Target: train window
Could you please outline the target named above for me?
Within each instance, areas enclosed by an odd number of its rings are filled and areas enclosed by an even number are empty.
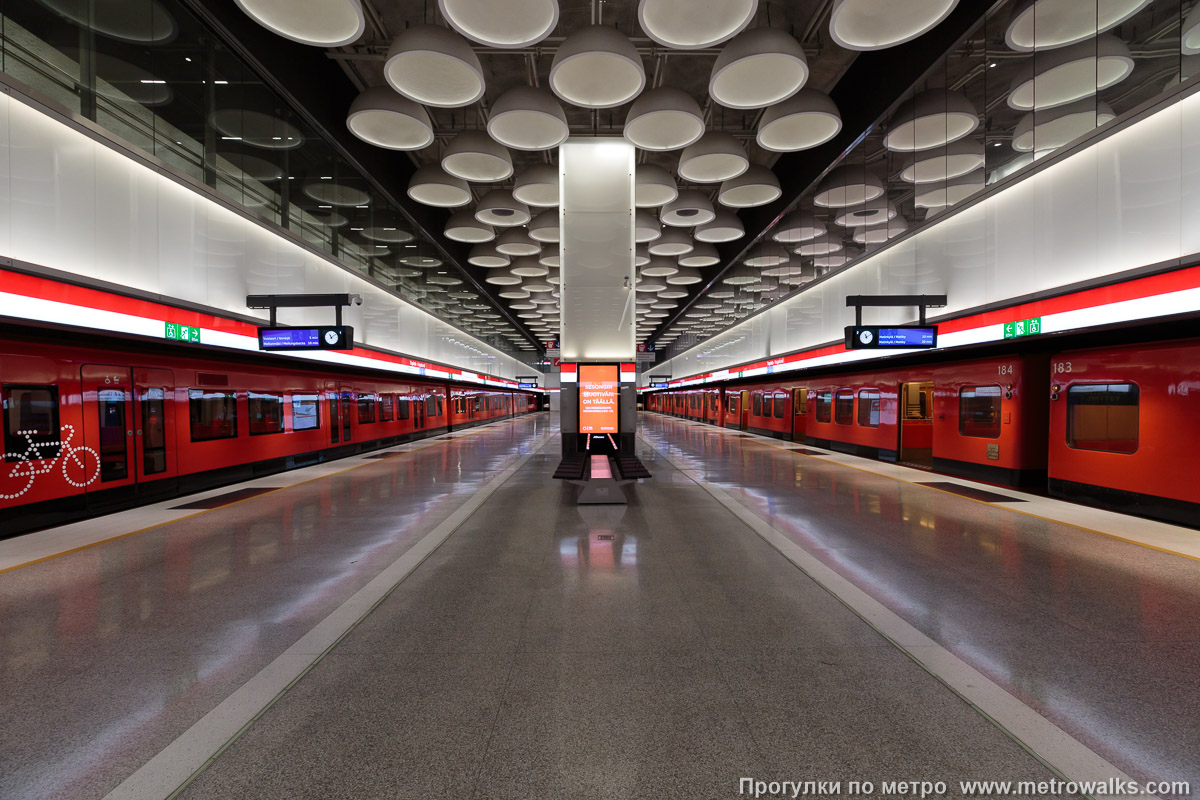
[[[438,415],[437,410],[437,401],[433,395],[428,395],[425,400],[426,404],[425,412],[427,417],[436,416]]]
[[[816,393],[815,416],[817,422],[828,423],[831,421],[832,411],[832,391],[822,391]]]
[[[796,389],[794,392],[794,416],[804,416],[807,412],[807,389]]]
[[[57,458],[60,452],[60,431],[58,409],[58,390],[57,386],[3,385],[2,390],[5,425],[5,448],[8,454],[6,461],[17,461],[19,456],[27,451],[32,443],[35,448],[34,458]]]
[[[730,395],[727,400],[729,414],[736,414],[738,410],[738,396],[734,395]]]
[[[381,394],[379,398],[380,400],[380,422],[389,422],[394,420],[394,395],[390,394]]]
[[[784,418],[786,407],[786,395],[783,393],[776,393],[774,399],[774,417],[780,419]]]
[[[1123,383],[1119,384],[1090,384],[1069,386],[1067,393],[1067,444],[1074,448],[1128,454],[1137,451],[1139,438],[1139,388],[1136,384]]]
[[[405,397],[397,397],[397,420],[406,420],[410,419],[410,400]]]
[[[249,431],[250,435],[276,434],[284,431],[283,397],[279,395],[255,392],[248,392],[248,403]]]
[[[317,394],[292,394],[292,402],[293,430],[297,431],[315,429],[320,427],[319,412],[319,399]]]
[[[376,420],[376,399],[374,394],[369,394],[359,393],[357,396],[358,418],[358,424],[374,423]]]
[[[762,396],[760,392],[754,392],[752,395],[752,414],[755,416],[762,416]]]
[[[770,418],[773,414],[773,402],[772,395],[765,393],[762,399],[761,416]]]
[[[874,427],[879,426],[880,408],[880,392],[876,390],[861,390],[858,395],[858,410],[857,421],[859,426]]]
[[[440,395],[435,397],[435,401],[436,415],[440,416],[444,415],[445,411],[444,406],[444,398]]]
[[[850,389],[842,389],[837,391],[834,401],[834,422],[837,424],[850,425],[853,419],[854,392]]]
[[[238,436],[236,395],[231,391],[188,389],[191,439],[194,442],[234,438]]]
[[[481,398],[477,394],[474,398],[474,411],[478,413],[481,411]]]
[[[126,418],[126,395],[122,389],[100,389],[96,394],[96,404],[99,426],[98,432],[100,464],[100,481],[104,482],[128,478],[128,454]]]
[[[963,386],[959,392],[959,433],[964,436],[987,438],[999,438],[1001,431],[1001,404],[1002,390],[999,385],[984,385],[982,386]]]

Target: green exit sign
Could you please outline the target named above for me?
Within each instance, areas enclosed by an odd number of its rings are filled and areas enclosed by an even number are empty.
[[[165,338],[169,340],[174,340],[183,342],[200,343],[200,329],[196,327],[177,324],[175,323],[165,323]]]
[[[1041,317],[1033,318],[1004,324],[1004,338],[1006,339],[1039,334],[1041,333]]]

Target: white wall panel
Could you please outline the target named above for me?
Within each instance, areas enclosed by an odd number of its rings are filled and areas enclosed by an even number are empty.
[[[245,309],[246,294],[351,292],[364,295],[364,307],[345,309],[345,323],[354,325],[359,342],[466,369],[508,377],[527,372],[530,367],[383,291],[330,260],[308,250],[7,95],[0,95],[0,253],[18,260],[215,308],[219,311],[267,318],[267,312]],[[281,322],[331,324],[330,309],[297,309],[280,312]]]
[[[1193,94],[1133,123],[1081,151],[1072,154],[966,208],[949,212],[923,229],[747,321],[653,368],[679,378],[720,369],[841,340],[844,327],[854,323],[854,310],[844,307],[847,294],[947,294],[948,307],[933,313],[948,314],[1200,253],[1200,154],[1200,94]],[[915,309],[869,309],[863,318],[866,324],[906,323],[915,319]]]

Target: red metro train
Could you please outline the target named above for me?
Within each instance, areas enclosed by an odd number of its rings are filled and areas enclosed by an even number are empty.
[[[117,342],[105,349],[14,338],[0,338],[0,390],[4,420],[4,459],[0,467],[0,537],[85,516],[353,454],[538,410],[540,398],[534,393],[453,384],[426,379],[357,373],[322,365],[201,352],[187,358],[162,348],[149,353]]]
[[[661,391],[646,397],[645,408],[677,416],[1002,485],[1048,491],[1052,496],[1200,528],[1200,493],[1193,450],[1200,442],[1200,415],[1194,413],[1200,386],[1200,339],[1046,353],[998,356],[901,367],[883,367],[847,373],[802,375],[740,385]]]

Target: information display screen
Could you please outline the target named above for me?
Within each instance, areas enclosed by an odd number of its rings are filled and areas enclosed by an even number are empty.
[[[654,389],[658,389],[669,388],[669,383],[665,381],[659,382],[651,382],[650,387]]]
[[[897,326],[893,327],[873,326],[851,326],[846,329],[846,346],[851,349],[902,348],[932,348],[937,346],[937,326]]]
[[[538,384],[530,382],[523,382],[518,384],[518,389],[534,389],[538,388]]]
[[[618,365],[587,365],[581,364],[578,369],[579,403],[579,430],[580,434],[597,433],[618,433]]]
[[[353,332],[350,326],[323,326],[311,328],[278,328],[262,327],[258,328],[260,349],[268,351],[279,350],[316,350],[323,349],[346,350],[353,348]]]

